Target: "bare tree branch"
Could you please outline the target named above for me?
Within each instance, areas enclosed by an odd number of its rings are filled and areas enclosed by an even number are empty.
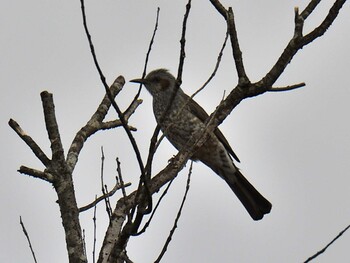
[[[47,91],[43,91],[40,95],[41,95],[42,102],[44,113],[46,127],[51,145],[52,155],[52,159],[53,161],[59,163],[57,164],[63,165],[63,164],[65,160],[63,147],[58,128],[58,126],[56,118],[54,104],[53,99],[53,95]]]
[[[196,92],[192,94],[190,98],[193,98],[195,96],[205,88],[215,76],[218,69],[220,65],[224,49],[225,49],[228,37],[228,31],[225,36],[225,38],[222,46],[218,55],[216,64],[212,73],[207,80]]]
[[[294,56],[302,47],[308,44],[325,33],[325,32],[330,26],[338,15],[339,11],[345,2],[347,0],[336,0],[323,22],[310,33],[305,36],[302,36],[302,32],[299,32],[302,27],[301,23],[305,23],[304,22],[308,15],[306,15],[310,10],[312,11],[318,1],[312,1],[313,3],[310,8],[311,2],[302,13],[301,18],[304,19],[299,19],[296,11],[295,26],[295,32],[298,32],[290,41],[279,58],[276,63],[272,68],[261,81],[257,84],[264,87],[262,93],[271,87],[280,76],[283,72]],[[262,94],[259,93],[255,95]]]
[[[172,228],[166,241],[159,256],[158,257],[155,261],[155,263],[159,263],[167,250],[167,248],[172,239],[172,237],[177,227],[177,224],[181,215],[184,204],[186,200],[187,195],[190,187],[190,177],[191,179],[193,161],[191,161],[190,169],[189,169],[187,182],[186,184],[186,188],[181,204],[174,222],[173,228]]]
[[[147,163],[143,174],[142,172],[139,182],[137,190],[138,195],[143,185],[146,191],[145,199],[143,203],[138,205],[139,206],[135,205],[128,214],[128,221],[125,229],[127,229],[130,235],[136,233],[144,215],[149,213],[152,209],[152,197],[149,193],[148,187],[149,181],[149,176],[147,173]],[[157,10],[157,14],[156,18],[155,25],[149,46],[146,56],[145,61],[142,77],[145,77],[149,58],[151,52],[154,40],[158,28],[158,24],[160,9],[158,6]],[[138,91],[134,99],[135,101],[138,97],[141,90],[141,84]],[[134,214],[137,208],[137,214],[135,219],[133,222]]]
[[[155,129],[154,134],[152,137],[151,142],[148,158],[145,169],[145,180],[147,183],[150,179],[151,173],[151,166],[154,154],[156,149],[152,150],[152,142],[156,143],[158,134],[160,130],[161,129],[157,126]],[[152,36],[149,45],[145,60],[143,73],[142,74],[142,78],[146,77],[147,67],[148,63],[150,54],[151,54],[152,48],[158,27],[160,9],[158,6],[155,24]],[[140,84],[138,92],[135,97],[134,100],[135,101],[137,100],[140,94],[142,86],[142,84]],[[140,184],[143,182],[139,182],[139,186],[140,188]],[[129,109],[128,107],[127,112]]]
[[[142,221],[144,215],[149,214],[152,210],[152,196],[149,191],[148,182],[149,181],[145,181],[145,191],[144,200],[138,204],[137,209],[137,213],[134,222],[130,222],[133,217],[136,205],[132,210],[128,217],[129,219],[127,225],[124,229],[125,230],[123,234],[126,237],[129,235],[137,235],[139,227]],[[191,6],[191,0],[189,0],[186,6],[186,10],[183,21],[182,34],[180,42],[181,43],[180,52],[180,59],[178,73],[177,82],[179,86],[182,81],[182,72],[184,63],[185,55],[185,46],[186,38],[185,40],[186,32],[187,22]],[[139,184],[138,193],[139,195],[140,191],[141,184]],[[128,240],[125,237],[123,240]],[[169,106],[170,109],[171,102]],[[175,93],[174,96],[175,98]]]
[[[10,120],[10,126],[14,127],[17,134],[23,138],[28,144],[32,146],[37,157],[44,161],[46,168],[44,172],[23,166],[18,170],[22,173],[25,173],[50,182],[53,186],[57,194],[59,207],[60,207],[62,222],[65,232],[68,255],[70,262],[86,262],[86,255],[84,249],[84,244],[79,219],[79,214],[76,201],[72,177],[70,172],[64,159],[64,153],[58,129],[58,125],[56,120],[54,107],[53,96],[45,90],[41,95],[47,132],[51,143],[52,159],[51,161],[47,162],[46,157],[43,157],[42,152],[38,146],[19,129],[19,125],[15,125],[16,123]]]
[[[241,85],[245,85],[249,83],[250,83],[250,81],[245,71],[243,62],[242,53],[240,49],[239,43],[237,35],[233,12],[231,6],[228,10],[227,15],[227,26],[230,37],[233,55],[239,80],[239,84]]]
[[[23,174],[28,174],[26,175],[32,176],[36,178],[38,178],[49,182],[52,183],[54,179],[53,175],[49,173],[40,171],[35,169],[24,166],[21,166],[19,170],[17,171]]]
[[[350,228],[350,225],[349,225],[344,229],[329,243],[322,249],[312,256],[307,259],[304,263],[305,263],[309,262],[325,252],[327,248],[331,245],[340,237]]]
[[[124,113],[124,117],[128,120],[132,114],[136,111],[137,107],[144,101],[142,99],[138,99],[138,100],[132,102],[125,112]],[[135,130],[137,129],[131,126],[129,126],[130,130]]]
[[[79,208],[79,212],[83,212],[88,210],[94,207],[100,202],[105,199],[114,195],[121,187],[120,185],[115,185],[112,190],[105,194],[97,198],[92,202],[89,204]],[[131,186],[131,183],[126,183],[125,182],[124,187],[128,187]]]
[[[297,84],[291,85],[283,87],[273,87],[268,90],[269,92],[273,92],[288,91],[303,87],[307,84],[303,83],[299,83]]]
[[[37,262],[36,258],[35,253],[32,246],[29,235],[26,229],[22,220],[21,215],[20,218],[20,224],[22,228],[22,230],[28,242],[29,247],[33,257],[35,263],[37,263]]]
[[[191,7],[191,0],[188,0],[188,2],[186,5],[186,11],[184,15],[183,23],[182,28],[182,33],[180,41],[181,46],[180,47],[180,54],[178,70],[177,78],[176,80],[179,86],[181,85],[182,81],[182,75],[185,57],[186,57],[185,47],[186,41],[186,37],[185,39],[186,34],[187,22],[189,15]]]
[[[158,29],[159,16],[160,12],[160,8],[158,6],[157,10],[156,19],[154,28],[153,32],[146,55],[143,72],[142,74],[142,78],[144,78],[146,75],[149,58],[152,48],[156,34],[156,33]],[[140,94],[142,86],[140,83],[138,91],[134,98],[134,101],[137,100]]]
[[[97,221],[96,215],[97,207],[97,201],[94,205],[93,223],[94,227],[93,236],[93,249],[92,253],[93,259],[93,263],[97,262],[96,261],[96,233],[97,225],[96,221]],[[95,202],[97,199],[97,195],[95,198]],[[80,212],[81,212],[80,208],[79,211]]]
[[[30,148],[38,159],[46,166],[50,165],[50,160],[37,144],[31,137],[24,132],[20,126],[15,120],[11,119],[10,119],[8,123],[9,125],[19,136]]]
[[[320,25],[311,32],[303,37],[301,41],[301,45],[304,46],[321,36],[325,33],[332,24],[338,15],[340,10],[344,4],[345,4],[346,0],[336,0],[333,5],[330,9],[328,14]]]
[[[100,78],[105,88],[107,94],[122,123],[122,124],[132,146],[138,162],[141,173],[141,177],[139,187],[139,189],[143,182],[147,193],[149,194],[148,187],[148,182],[146,181],[145,170],[141,156],[136,142],[134,138],[131,133],[130,129],[128,128],[126,119],[111,95],[103,74],[98,63],[96,55],[90,34],[87,25],[85,11],[84,0],[81,0],[81,8],[85,32],[88,39],[89,44],[94,63],[100,76]],[[129,215],[127,225],[124,229],[127,233],[126,236],[130,236],[131,233],[136,233],[138,228],[139,224],[138,222],[132,222],[133,215],[136,207],[134,206],[131,213],[128,212]],[[150,212],[152,207],[152,195],[147,194],[145,201],[142,206],[139,206],[138,215],[136,219],[138,219],[145,214]],[[121,254],[119,253],[125,249],[121,249],[123,250],[118,251],[118,256]],[[123,238],[119,240],[127,240]]]
[[[84,0],[81,0],[81,7],[83,22],[83,24],[87,38],[89,43],[91,54],[93,58],[95,66],[100,76],[101,81],[105,89],[106,93],[118,115],[119,118],[132,146],[137,159],[142,176],[143,177],[145,176],[145,172],[143,162],[136,142],[127,124],[127,120],[126,120],[124,115],[117,104],[114,100],[114,98],[112,95],[106,82],[106,80],[97,60],[97,58],[92,40],[91,36],[88,29],[86,18]]]
[[[111,105],[111,101],[107,94],[106,94],[95,112],[85,126],[80,129],[73,140],[69,149],[66,160],[69,168],[72,173],[78,160],[78,157],[83,147],[86,140],[92,135],[98,131],[117,127],[122,126],[120,120],[109,121],[107,122],[103,122]],[[117,96],[125,84],[125,80],[123,76],[119,76],[113,83],[110,88],[110,92],[113,98]],[[124,117],[127,121],[136,109],[142,102],[142,100],[136,100],[131,104],[126,112],[125,111]],[[129,130],[134,130],[133,126]]]
[[[124,181],[122,175],[121,169],[121,165],[119,160],[120,159],[116,158],[117,168],[117,173],[118,177],[117,178],[119,179],[120,187],[122,191],[123,195],[123,197],[124,197],[128,196],[126,194]]]
[[[301,16],[304,20],[310,15],[321,1],[322,0],[311,0],[305,9],[302,11]]]
[[[104,182],[104,162],[105,158],[104,154],[103,147],[101,147],[101,162],[100,175],[101,187],[101,191],[104,197],[106,197],[102,199],[105,201],[105,209],[110,220],[112,212],[111,206],[109,201],[109,197],[107,195],[108,192],[107,187]],[[117,180],[116,186],[119,185]],[[96,202],[96,197],[95,200]]]
[[[51,144],[51,148],[53,160],[49,160],[37,144],[27,135],[23,131],[15,121],[10,120],[9,124],[16,132],[31,148],[36,156],[43,162],[46,167],[44,172],[23,166],[18,171],[47,181],[53,184],[58,197],[58,203],[60,208],[62,221],[66,236],[66,242],[68,254],[70,262],[86,262],[86,256],[83,237],[79,219],[79,211],[77,206],[72,176],[72,172],[77,162],[79,154],[87,138],[97,131],[107,128],[102,121],[106,115],[112,101],[106,96],[95,113],[86,125],[76,135],[68,152],[67,160],[64,159],[64,153],[59,133],[54,109],[55,109],[52,95],[46,91],[41,93],[45,117],[45,121]],[[125,82],[124,77],[118,77],[110,89],[111,93],[116,96]],[[126,118],[130,117],[136,108],[141,102],[141,100],[136,100],[125,114]],[[112,127],[111,123],[107,124]]]
[[[152,48],[158,27],[160,9],[158,6],[155,24],[153,32],[148,48],[146,55],[142,77],[143,79],[146,75],[147,69],[150,53],[151,55]],[[145,182],[148,182],[150,178],[151,174],[151,165],[155,151],[151,151],[151,147],[150,145],[150,149],[145,169]],[[156,143],[158,134],[160,130],[158,126],[155,129],[154,134],[152,138],[155,140],[154,144]],[[135,97],[134,102],[139,96],[141,91],[142,85],[143,84],[140,84],[138,92]],[[143,182],[140,180],[139,184],[138,189],[140,188]],[[151,145],[152,145],[152,139],[151,141]]]
[[[167,186],[158,200],[157,203],[154,208],[150,217],[146,223],[145,224],[143,228],[136,234],[134,236],[140,235],[145,232],[148,227],[150,224],[161,202],[165,196],[168,192],[169,189],[172,184],[173,180],[171,180],[168,184]]]
[[[117,120],[109,121],[108,121],[101,123],[101,130],[107,130],[122,126],[121,122],[118,118]],[[128,126],[131,132],[132,131],[137,131],[137,128],[129,125]]]
[[[87,255],[86,248],[86,242],[85,229],[83,229],[82,232],[83,248],[84,253],[85,257]]]
[[[151,138],[150,143],[148,157],[146,165],[146,172],[147,180],[149,181],[151,178],[152,168],[153,158],[159,144],[157,143],[161,140],[157,140],[160,131],[160,127],[161,126],[157,125]]]
[[[227,11],[223,5],[221,4],[219,0],[210,0],[210,1],[212,4],[216,9],[225,19],[226,21],[227,19]]]
[[[294,20],[295,24],[294,33],[294,37],[292,38],[298,38],[302,37],[303,33],[304,19],[300,14],[299,16],[299,8],[297,7],[294,8],[295,15],[295,19]]]

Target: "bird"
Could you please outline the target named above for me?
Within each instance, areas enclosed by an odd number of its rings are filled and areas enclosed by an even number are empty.
[[[177,150],[181,150],[195,132],[205,127],[205,122],[209,116],[203,108],[183,91],[173,75],[167,69],[161,68],[152,71],[144,78],[130,80],[130,82],[143,84],[153,98],[153,110],[156,121],[164,135]],[[237,156],[220,130],[217,127],[213,132],[209,134],[208,138],[198,150],[193,154],[190,159],[196,161],[200,161],[210,168],[225,181],[235,194],[248,212],[252,219],[257,220],[261,220],[265,214],[269,213],[272,207],[271,203],[261,194],[257,191],[254,187],[243,175],[233,161],[240,162]]]

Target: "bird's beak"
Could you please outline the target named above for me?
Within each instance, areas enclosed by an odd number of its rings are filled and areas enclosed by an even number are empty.
[[[130,80],[130,82],[143,84],[147,84],[148,82],[148,80],[146,79],[132,79],[134,80]]]

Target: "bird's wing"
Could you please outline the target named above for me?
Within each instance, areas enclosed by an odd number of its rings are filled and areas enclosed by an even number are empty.
[[[203,108],[195,101],[188,96],[186,95],[187,96],[186,101],[189,99],[192,100],[188,103],[189,109],[190,111],[203,122],[205,122],[209,116]],[[225,148],[229,153],[236,161],[240,162],[239,158],[237,156],[234,152],[226,139],[222,133],[217,127],[214,131],[214,133],[222,144],[223,144]]]

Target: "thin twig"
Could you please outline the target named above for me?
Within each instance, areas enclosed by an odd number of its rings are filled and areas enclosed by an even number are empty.
[[[225,37],[224,41],[217,58],[216,64],[212,73],[208,79],[196,92],[191,95],[191,99],[192,98],[195,96],[205,88],[214,77],[216,74],[218,69],[221,62],[222,57],[224,49],[225,49],[228,37],[228,31],[225,36]]]
[[[159,16],[160,12],[160,8],[158,6],[157,10],[156,19],[154,28],[152,36],[149,44],[147,53],[146,54],[145,60],[144,67],[142,75],[142,77],[143,79],[146,75],[148,63],[150,55],[156,34],[158,27]],[[139,89],[136,95],[135,94],[134,100],[137,100],[140,94],[142,86],[142,84],[140,84]]]
[[[163,198],[164,198],[168,191],[173,181],[172,179],[168,184],[167,186],[163,192],[154,208],[151,215],[149,219],[145,224],[143,228],[136,234],[134,235],[136,236],[141,234],[144,233],[150,224]]]
[[[101,187],[101,191],[104,197],[106,197],[102,199],[105,201],[105,205],[106,211],[109,217],[110,219],[111,217],[112,211],[109,200],[109,196],[107,194],[108,192],[107,187],[104,182],[104,164],[105,158],[103,148],[103,146],[101,146],[101,166],[100,170],[101,176],[100,174]],[[95,205],[95,207],[97,203],[96,201]]]
[[[172,228],[166,241],[160,254],[156,260],[155,259],[155,263],[159,263],[162,258],[167,250],[167,248],[172,239],[172,237],[177,227],[177,224],[179,219],[181,215],[182,210],[190,187],[190,177],[191,179],[193,161],[191,161],[191,163],[189,171],[186,186],[186,188],[181,204],[175,220],[174,223],[173,228]]]
[[[35,263],[37,263],[36,257],[32,246],[28,232],[27,232],[21,217],[20,215],[20,225],[22,226],[22,230],[28,242],[29,246],[30,249]]]
[[[105,158],[104,153],[103,146],[101,146],[101,160],[100,173],[101,189],[102,194],[105,195],[106,193],[104,187],[104,164]]]
[[[317,257],[326,251],[327,248],[331,245],[341,236],[350,228],[350,225],[349,225],[344,229],[329,243],[322,249],[312,256],[307,259],[304,263],[305,263],[309,262]]]
[[[149,179],[150,175],[147,172],[148,161],[147,160],[146,166],[144,171],[145,171],[141,176],[138,186],[137,191],[137,196],[141,194],[141,190],[143,185],[145,186],[144,190],[145,190],[147,202],[146,207],[148,207],[148,209],[141,209],[139,208],[138,214],[138,218],[139,220],[142,213],[146,214],[150,212],[152,208],[152,197],[149,192],[149,186],[148,188]],[[149,45],[145,60],[144,68],[142,76],[142,78],[144,78],[146,74],[149,57],[151,52],[155,37],[158,27],[160,9],[158,6],[157,10],[157,14],[154,28],[152,36]],[[137,232],[136,228],[138,228],[138,225],[136,223],[132,223],[132,219],[136,210],[136,203],[129,213],[128,220],[128,224],[133,226],[129,228],[132,229],[131,232]],[[140,84],[140,87],[134,99],[134,100],[138,98],[139,95],[141,90],[142,84]]]
[[[112,214],[112,210],[109,197],[108,195],[106,199],[105,198],[106,204],[106,211],[108,211],[108,214]],[[107,192],[108,194],[109,190],[108,192],[108,187],[105,183],[104,188],[106,193]]]
[[[120,162],[118,157],[116,158],[117,168],[117,173],[118,177],[122,192],[123,196],[126,197],[127,195],[125,189],[125,185],[122,177],[121,166]]]
[[[292,90],[303,87],[306,85],[303,81],[303,83],[300,83],[296,84],[283,87],[273,87],[268,90],[270,92],[276,92],[287,91]]]
[[[83,212],[88,210],[95,206],[100,202],[105,199],[112,196],[116,193],[117,190],[121,189],[121,186],[118,184],[116,184],[111,191],[110,191],[104,195],[103,195],[99,197],[89,204],[84,206],[80,208],[79,207],[79,212]],[[124,187],[128,187],[131,186],[131,183],[126,183],[125,182]]]
[[[99,74],[101,81],[110,100],[112,104],[112,105],[116,111],[125,131],[126,131],[127,135],[132,146],[138,162],[142,177],[144,177],[145,172],[143,163],[140,152],[138,148],[137,144],[127,124],[127,121],[119,107],[114,100],[113,96],[111,94],[104,75],[99,65],[95,51],[91,36],[88,29],[86,18],[84,0],[81,0],[81,7],[83,22],[83,24],[87,38],[89,43],[90,49],[94,62],[96,68]]]
[[[160,127],[161,126],[157,125],[154,131],[150,141],[149,151],[146,166],[146,174],[147,180],[150,180],[152,171],[152,166],[154,155],[156,151],[157,147],[157,139],[160,131]]]
[[[149,58],[152,48],[156,34],[158,28],[159,16],[160,12],[160,8],[158,7],[157,6],[157,11],[155,24],[153,32],[149,45],[148,50],[146,54],[144,68],[142,76],[142,78],[144,78],[146,74],[147,70],[148,62]],[[141,90],[141,86],[140,84],[140,88]]]
[[[96,223],[97,219],[96,219],[97,201],[94,206],[93,221],[94,230],[93,231],[93,249],[92,253],[93,259],[93,263],[97,262],[96,261],[96,254],[95,256],[96,250],[96,233],[97,225]],[[95,196],[95,201],[97,200],[97,196]]]
[[[150,178],[151,170],[151,164],[154,154],[155,150],[150,150],[153,148],[152,143],[155,140],[154,144],[156,143],[158,134],[160,129],[159,126],[157,126],[152,137],[151,142],[148,158],[145,169],[146,173],[146,180],[147,182]],[[158,6],[155,24],[152,36],[149,45],[145,60],[144,69],[142,74],[142,78],[144,78],[146,74],[147,70],[147,66],[148,64],[149,58],[152,48],[156,34],[158,27],[160,9]],[[142,86],[140,83],[140,87],[134,99],[135,100],[139,97]]]
[[[186,11],[184,15],[183,23],[182,28],[182,33],[180,41],[180,56],[179,61],[178,72],[176,81],[179,87],[180,85],[181,87],[182,79],[182,75],[185,57],[186,57],[185,47],[186,41],[186,34],[187,22],[189,15],[191,7],[191,0],[189,0],[187,4],[186,5]]]

